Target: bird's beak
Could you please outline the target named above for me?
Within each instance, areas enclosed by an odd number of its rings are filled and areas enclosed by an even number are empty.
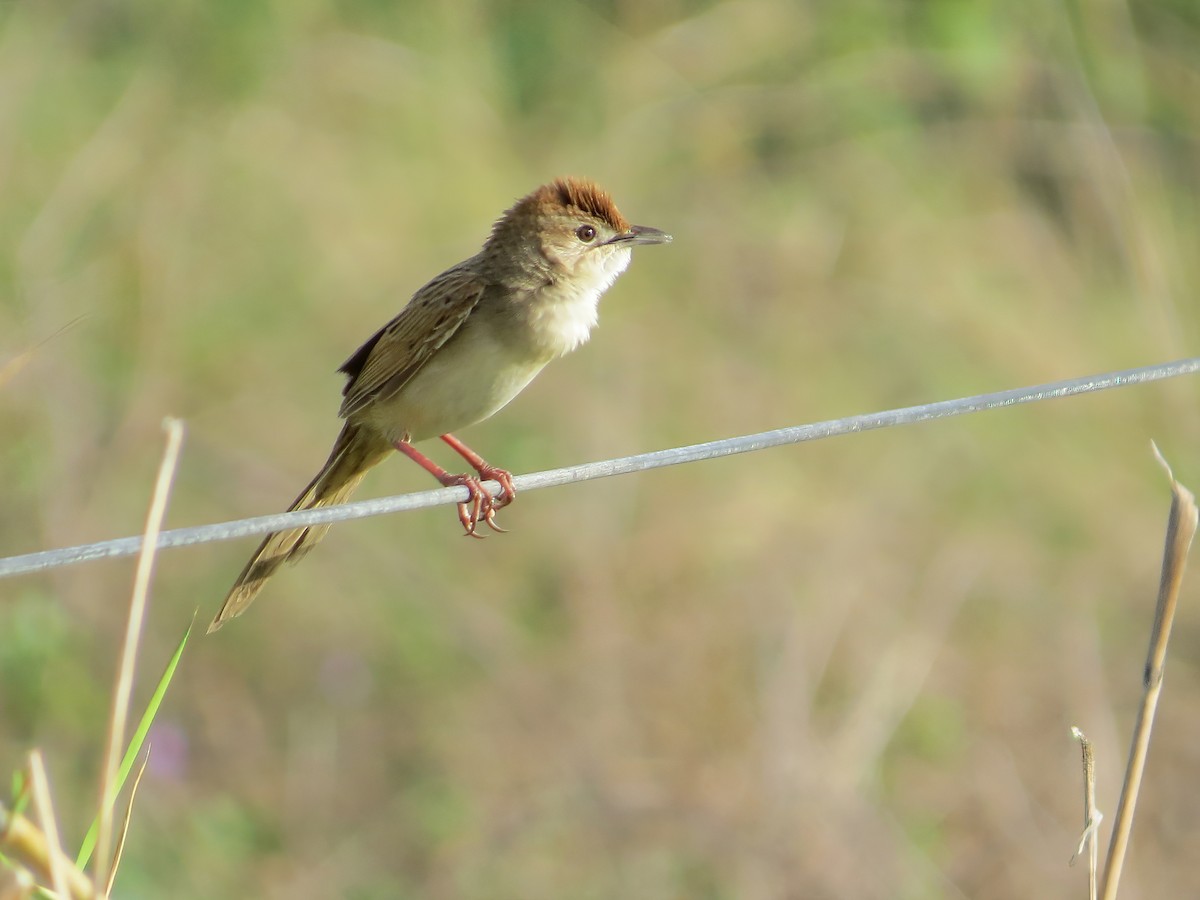
[[[616,235],[604,243],[609,244],[658,244],[672,242],[672,236],[656,228],[646,226],[632,225],[629,230]]]

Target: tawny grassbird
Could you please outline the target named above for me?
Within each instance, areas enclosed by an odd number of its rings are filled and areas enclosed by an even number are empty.
[[[585,343],[597,320],[598,299],[629,264],[633,245],[667,243],[672,237],[654,228],[628,224],[607,193],[586,179],[563,178],[543,186],[518,201],[495,224],[480,252],[437,276],[417,292],[397,316],[377,332],[339,368],[348,378],[339,414],[345,423],[325,465],[289,508],[289,512],[343,503],[370,469],[397,449],[445,484],[467,487],[470,499],[458,505],[458,516],[467,533],[474,536],[480,519],[495,529],[494,514],[516,496],[510,472],[492,466],[449,432],[485,420],[510,402],[548,363]],[[282,563],[297,561],[323,538],[329,526],[310,526],[270,533],[246,564],[209,629],[210,633],[245,610]],[[478,475],[450,474],[411,445],[437,435],[464,458]],[[483,480],[495,480],[501,486],[494,499],[482,486]]]

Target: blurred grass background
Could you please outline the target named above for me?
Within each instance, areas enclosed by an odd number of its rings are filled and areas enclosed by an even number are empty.
[[[591,344],[552,367],[503,414],[464,434],[491,461],[523,471],[1193,355],[1200,335],[1200,9],[1190,0],[1077,3],[724,0],[720,2],[126,2],[13,2],[0,6],[0,402],[0,553],[7,555],[139,532],[169,413],[189,428],[168,524],[219,521],[282,510],[322,461],[337,430],[338,364],[431,276],[475,251],[502,208],[551,176],[582,173],[606,185],[630,220],[671,230],[675,244],[642,252],[606,300]],[[1030,897],[1082,893],[1085,873],[1066,868],[1081,826],[1078,752],[1067,726],[1079,723],[1097,744],[1102,810],[1114,809],[1150,619],[1168,497],[1148,445],[1156,437],[1184,483],[1199,486],[1194,378],[527,495],[501,518],[511,535],[464,541],[448,508],[345,524],[230,629],[190,646],[158,724],[117,888],[124,897]],[[93,808],[109,692],[133,565],[121,560],[0,583],[0,760],[15,769],[29,745],[44,746],[69,844],[76,846]],[[1190,602],[1181,613],[1123,897],[1193,896],[1200,888],[1192,855],[1200,838],[1200,618]],[[172,550],[160,558],[142,665],[144,695],[196,608],[207,622],[254,543]],[[393,462],[370,475],[361,497],[429,488],[415,466]]]

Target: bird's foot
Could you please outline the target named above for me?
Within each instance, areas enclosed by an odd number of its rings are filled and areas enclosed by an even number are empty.
[[[397,441],[394,445],[397,450],[407,456],[436,478],[444,486],[451,487],[460,486],[468,489],[468,499],[457,504],[458,517],[467,535],[480,538],[485,536],[477,533],[477,526],[481,519],[495,532],[505,532],[495,522],[495,512],[513,501],[515,494],[511,472],[490,465],[477,454],[452,435],[446,434],[441,438],[464,457],[477,472],[478,476],[449,473],[415,448],[406,440]],[[482,486],[484,480],[496,480],[501,488],[494,497]]]
[[[496,511],[510,504],[515,498],[516,492],[513,484],[511,471],[495,467],[485,462],[481,462],[477,469],[481,480],[495,480],[500,486],[500,491],[494,496],[487,495],[486,509],[484,515],[484,520],[491,530],[498,533],[507,533],[507,530],[497,525],[494,520]]]
[[[438,480],[445,486],[461,486],[467,488],[469,495],[467,500],[457,504],[458,516],[466,535],[481,539],[485,536],[478,533],[477,526],[482,519],[493,531],[502,533],[506,531],[495,523],[496,510],[508,504],[514,495],[512,488],[510,472],[485,467],[480,473],[479,477],[463,474],[441,476]],[[494,480],[501,484],[501,491],[494,497],[483,487],[482,480]]]
[[[479,507],[474,507],[476,514],[470,526],[466,526],[468,533],[474,534],[474,525],[478,522],[480,515],[493,531],[504,532],[494,521],[495,512],[511,503],[515,498],[516,493],[511,472],[491,465],[478,454],[452,434],[444,434],[440,438],[451,447],[475,469],[479,477],[478,481],[495,480],[500,486],[500,490],[493,498],[480,488],[484,498]],[[473,494],[471,502],[475,499]]]
[[[492,466],[485,462],[476,467],[481,480],[495,480],[500,486],[500,490],[493,499],[494,508],[498,510],[508,505],[515,499],[516,493],[512,473],[508,470]]]

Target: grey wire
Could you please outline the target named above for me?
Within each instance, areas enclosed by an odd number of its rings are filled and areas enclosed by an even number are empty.
[[[1168,363],[980,395],[855,416],[539,472],[514,476],[514,486],[521,492],[749,452],[852,433],[919,422],[1156,381],[1200,371],[1200,356]],[[322,508],[163,531],[157,544],[161,549],[240,538],[298,526],[325,524],[458,502],[468,499],[465,487],[450,487]],[[142,537],[134,536],[79,546],[32,553],[0,559],[0,578],[82,562],[133,555],[141,549]],[[488,481],[493,492],[499,486]]]

